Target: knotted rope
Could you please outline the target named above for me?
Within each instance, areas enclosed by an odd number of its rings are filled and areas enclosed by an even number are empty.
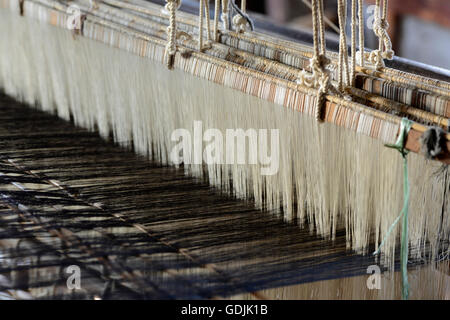
[[[241,33],[246,31],[248,27],[249,25],[252,32],[254,30],[254,26],[252,21],[246,12],[246,2],[245,0],[241,1],[241,8],[239,9],[234,0],[232,0],[228,3],[230,3],[232,7],[237,13],[232,19],[233,26],[236,31]]]
[[[169,25],[167,28],[167,39],[166,50],[164,55],[164,59],[168,69],[172,69],[175,58],[175,54],[177,51],[177,30],[176,23],[175,19],[176,11],[181,5],[181,0],[166,0],[167,4],[165,6],[166,11],[169,13]]]
[[[241,8],[239,9],[233,0],[232,1],[226,0],[215,0],[214,17],[214,28],[213,32],[214,36],[214,41],[218,42],[219,38],[219,14],[225,31],[230,29],[229,10],[230,5],[237,13],[232,20],[233,28],[238,32],[245,32],[249,25],[251,30],[254,30],[254,26],[252,21],[246,13],[246,1],[241,1]],[[199,7],[199,48],[200,52],[204,48],[203,43],[203,33],[204,17],[206,17],[207,22],[206,26],[207,32],[207,40],[210,41],[210,25],[209,2],[208,0],[200,0]],[[222,9],[222,13],[220,14],[220,7]]]
[[[177,49],[176,44],[176,10],[181,6],[181,0],[166,0],[167,3],[165,7],[166,10],[169,14],[169,25],[167,28],[167,42],[165,50],[165,62],[168,68],[172,70],[173,66],[175,55]]]
[[[303,70],[301,71],[297,83],[309,87],[317,87],[317,92],[315,106],[315,117],[318,122],[322,122],[322,111],[325,101],[325,95],[331,86],[330,79],[330,72],[325,67],[331,62],[326,56],[326,47],[324,31],[325,29],[323,16],[324,16],[323,0],[312,0],[312,7],[313,31],[314,54],[310,61],[310,67],[312,71],[312,75]]]
[[[204,43],[203,35],[204,23],[204,16],[206,19],[206,23],[207,41],[209,42],[211,39],[210,21],[209,4],[209,0],[200,0],[199,7],[199,27],[198,25],[199,33],[199,38],[198,42],[199,46],[199,51],[202,51],[204,47],[203,43]]]
[[[387,21],[387,12],[388,0],[383,0],[383,15],[381,18],[381,0],[376,0],[376,7],[375,11],[374,24],[374,32],[379,39],[379,47],[377,50],[373,50],[369,55],[369,61],[374,64],[376,71],[384,67],[384,59],[392,60],[394,55],[394,51],[392,49],[392,44],[389,36],[387,32],[389,25]]]
[[[333,29],[340,35],[340,44],[338,68],[339,68],[338,79],[339,86],[342,94],[345,79],[347,85],[354,85],[356,73],[356,66],[357,60],[364,67],[364,25],[363,4],[363,0],[352,0],[352,20],[351,24],[352,36],[352,52],[351,69],[349,72],[347,43],[345,30],[346,22],[346,2],[338,0],[338,14],[340,27],[335,26],[333,23],[324,16],[320,15],[319,18],[322,19]],[[356,54],[357,30],[357,25],[359,25],[359,44],[360,52]],[[312,10],[312,5],[310,0],[302,0],[302,2]],[[324,33],[324,28],[320,28],[321,34],[321,44],[325,38]],[[323,2],[321,2],[319,11],[323,12]],[[357,2],[359,7],[358,18],[356,12]],[[319,25],[323,26],[323,22],[319,21]]]
[[[349,66],[348,61],[348,56],[347,39],[345,29],[346,25],[347,15],[346,1],[342,0],[338,0],[338,14],[340,33],[339,55],[338,72],[338,88],[341,93],[344,89],[344,86],[349,86],[350,84]]]

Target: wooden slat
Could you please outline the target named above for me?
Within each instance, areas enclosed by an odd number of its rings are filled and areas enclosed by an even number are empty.
[[[409,150],[418,153],[420,153],[421,147],[420,137],[421,137],[423,133],[413,128],[414,129],[411,129],[408,135],[405,147]],[[446,143],[447,148],[446,152],[445,152],[437,157],[436,160],[438,160],[444,163],[445,164],[450,164],[450,154],[448,150],[450,150],[450,142],[448,139]]]

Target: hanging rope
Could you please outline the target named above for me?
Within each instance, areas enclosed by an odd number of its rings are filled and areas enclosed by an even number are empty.
[[[181,0],[166,0],[167,3],[165,7],[166,10],[169,14],[169,25],[167,28],[167,44],[165,50],[165,62],[168,68],[172,70],[173,66],[175,55],[177,49],[176,44],[176,10],[181,6]]]
[[[356,34],[357,26],[357,9],[356,11],[357,5],[357,0],[352,0],[351,15],[351,42],[352,40],[351,49],[351,73],[350,71],[351,85],[353,86],[355,85],[356,65],[356,48],[357,38]]]
[[[359,47],[363,49],[360,49],[359,60],[363,61],[362,65],[364,65],[364,25],[363,6],[362,4],[363,0],[352,0],[352,68],[349,75],[347,77],[348,81],[347,82],[348,85],[354,85],[356,62],[357,57],[356,50],[356,26],[359,24]],[[345,31],[346,18],[346,14],[347,10],[345,9],[343,14],[341,10],[340,21],[344,23],[344,28],[339,28],[325,16],[321,17],[329,26],[339,34],[340,39],[340,45],[343,38],[345,44],[347,43]],[[348,61],[343,59],[343,56],[347,56],[345,59],[348,59],[348,55],[340,51],[339,61],[345,64],[342,67],[348,69]],[[305,5],[312,10],[312,6],[310,0],[301,0]],[[356,1],[358,1],[359,7],[359,23],[356,16]],[[325,38],[324,33],[324,27],[320,30],[322,35],[321,40],[323,42]],[[320,11],[323,11],[323,2],[321,2],[321,7]],[[341,78],[341,91],[343,86],[343,79]],[[342,46],[341,48],[347,51],[347,47]],[[343,71],[340,71],[341,76]],[[322,22],[320,25],[323,26]],[[337,8],[340,9],[341,7]]]
[[[364,54],[365,50],[364,39],[364,29],[365,31],[364,25],[363,0],[358,0],[358,13],[359,23],[358,21],[359,27],[359,63],[361,67],[364,67]]]
[[[219,18],[220,4],[220,0],[215,0],[215,5],[214,10],[215,8],[214,17],[214,41],[217,42],[218,42],[219,38],[219,33],[218,29],[219,23]]]
[[[208,42],[211,41],[211,34],[210,19],[211,21],[210,15],[209,4],[209,0],[203,0],[204,2],[204,6],[206,22],[207,40]]]
[[[199,51],[202,51],[203,47],[203,16],[204,4],[204,0],[200,0],[199,5],[199,23],[198,27],[199,31],[199,38],[198,43],[199,47]]]
[[[323,0],[320,0],[318,4],[319,5],[318,10],[318,21],[319,25],[320,43],[320,54],[323,55],[324,55],[326,50],[325,35],[324,13],[324,11]]]
[[[351,57],[352,55],[351,64],[352,66],[350,75],[351,79],[351,85],[355,87],[356,75],[356,65],[358,62],[361,67],[364,67],[365,52],[364,49],[364,21],[363,4],[363,0],[352,0],[352,20],[351,24],[352,34],[352,38]],[[357,40],[357,24],[359,28],[358,32],[359,34],[359,50],[360,51],[356,52]]]
[[[209,6],[209,0],[200,0],[199,7],[199,27],[198,25],[199,33],[199,38],[198,42],[199,46],[199,51],[201,51],[204,49],[203,28],[204,30],[204,17],[206,18],[206,22],[207,42],[211,41],[210,19]]]
[[[381,0],[376,0],[376,4],[374,26],[374,32],[379,39],[379,48],[371,52],[369,56],[369,61],[374,64],[376,71],[384,67],[384,59],[392,60],[394,55],[394,51],[392,49],[392,44],[389,36],[387,30],[389,27],[387,20],[387,12],[388,0],[383,0],[383,15],[381,18]]]
[[[325,29],[323,16],[324,16],[323,0],[312,0],[312,7],[313,33],[314,50],[314,54],[310,61],[310,67],[312,71],[312,75],[303,70],[301,71],[297,83],[310,87],[318,87],[315,106],[315,117],[318,122],[322,122],[323,105],[324,107],[326,93],[331,88],[329,71],[325,67],[331,62],[326,56],[326,47],[324,31]]]
[[[241,0],[241,11],[244,13],[246,13],[246,0]]]
[[[221,22],[222,20],[224,30],[228,30],[230,29],[229,20],[229,0],[222,0],[222,7]]]
[[[230,30],[229,9],[230,4],[233,3],[228,0],[215,0],[214,25],[214,41],[219,42],[219,15],[222,22],[224,30]],[[249,18],[246,14],[246,1],[243,1],[241,5],[241,12],[243,16],[239,14],[238,17],[242,17],[244,20],[236,18],[240,21],[234,21],[233,24],[238,31],[241,32],[245,31],[247,23],[249,23],[253,31],[253,24]],[[223,11],[220,15],[220,8]],[[202,5],[202,1],[200,1],[200,5]],[[202,12],[202,9],[199,10]]]
[[[406,139],[410,130],[412,125],[412,121],[406,118],[403,118],[401,124],[400,133],[395,144],[386,144],[387,147],[396,149],[401,153],[403,160],[403,176],[404,198],[403,207],[400,214],[392,224],[383,240],[374,255],[378,254],[383,246],[387,238],[402,217],[401,250],[400,256],[401,262],[402,284],[402,299],[407,300],[409,296],[409,287],[407,271],[408,253],[408,247],[409,243],[408,234],[408,223],[409,201],[410,194],[408,174],[408,167],[407,158],[408,152],[405,148]]]
[[[346,1],[342,0],[338,0],[338,13],[340,32],[339,58],[338,69],[338,89],[341,93],[344,89],[344,85],[349,87],[350,83],[349,66],[348,62],[348,58],[347,39],[345,29],[347,16]]]

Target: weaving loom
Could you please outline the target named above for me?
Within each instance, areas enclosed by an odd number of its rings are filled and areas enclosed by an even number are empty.
[[[325,42],[322,1],[312,1],[313,46],[259,30],[247,16],[243,0],[239,9],[232,1],[216,1],[211,11],[208,2],[201,0],[197,14],[177,1],[160,2],[104,0],[100,1],[0,0],[0,87],[9,96],[41,110],[32,110],[6,96],[1,96],[0,125],[2,151],[0,159],[1,189],[0,298],[116,298],[147,299],[235,297],[256,299],[267,298],[449,298],[448,262],[449,243],[450,83],[448,75],[399,62],[393,58],[384,21],[388,1],[377,1],[376,32],[380,39],[379,50],[365,51],[363,37],[357,35],[357,15],[362,25],[362,1],[352,1],[352,44],[349,49],[344,31],[334,53]],[[267,163],[204,163],[202,153],[183,151],[178,162],[173,158],[173,133],[182,128],[195,134],[198,123],[223,133],[231,129],[279,130],[279,151],[271,140],[269,155],[280,157],[275,173],[261,174],[269,169]],[[83,277],[83,289],[68,292],[64,270],[71,265],[81,266]],[[367,267],[375,265],[386,271],[381,290],[368,290]],[[340,29],[346,29],[346,1],[338,1]],[[241,152],[252,154],[261,141],[248,138],[249,143]]]

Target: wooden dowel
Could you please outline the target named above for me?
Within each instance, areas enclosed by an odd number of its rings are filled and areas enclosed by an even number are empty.
[[[350,93],[355,96],[377,104],[395,111],[402,113],[421,119],[425,122],[430,122],[441,127],[445,129],[449,128],[450,124],[450,120],[442,116],[420,109],[394,101],[357,88],[349,87],[345,89]]]

